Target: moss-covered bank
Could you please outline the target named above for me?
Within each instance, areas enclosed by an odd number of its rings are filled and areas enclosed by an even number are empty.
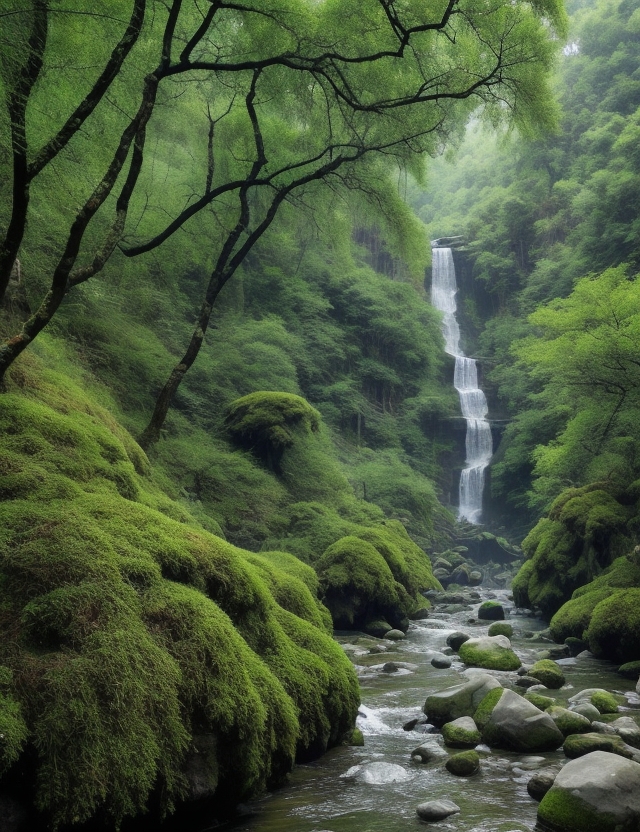
[[[77,823],[99,814],[116,821],[145,810],[152,796],[154,807],[169,811],[179,800],[196,796],[189,771],[196,748],[204,748],[205,794],[219,804],[239,801],[280,780],[295,758],[320,753],[352,728],[359,699],[357,681],[349,662],[328,634],[329,618],[312,591],[316,579],[311,570],[284,553],[250,554],[203,530],[182,507],[168,499],[152,480],[147,459],[129,435],[104,411],[64,378],[44,375],[37,384],[23,379],[22,387],[0,397],[0,728],[0,769],[22,770],[33,779],[36,804],[52,824]],[[200,776],[198,797],[204,795]]]

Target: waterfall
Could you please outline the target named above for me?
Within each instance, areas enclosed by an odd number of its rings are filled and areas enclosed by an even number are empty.
[[[431,300],[433,306],[443,313],[442,327],[446,352],[455,357],[454,386],[458,392],[462,414],[467,423],[466,438],[466,466],[461,473],[459,489],[459,504],[458,517],[475,524],[479,523],[482,510],[482,500],[484,485],[484,472],[490,461],[493,452],[492,437],[489,423],[486,418],[488,410],[486,397],[478,385],[477,367],[475,359],[464,356],[459,347],[460,331],[456,316],[456,304],[455,297],[457,290],[454,264],[451,249],[443,247],[432,248],[432,277]]]

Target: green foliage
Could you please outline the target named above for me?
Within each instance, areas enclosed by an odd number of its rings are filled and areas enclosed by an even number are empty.
[[[640,587],[615,591],[608,597],[601,600],[593,610],[586,634],[590,649],[596,656],[608,658],[621,663],[640,659],[640,612],[637,605],[640,600]]]

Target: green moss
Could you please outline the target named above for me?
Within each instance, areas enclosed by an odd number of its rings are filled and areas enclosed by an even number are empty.
[[[591,724],[589,720],[581,715],[564,708],[556,706],[551,706],[545,710],[551,717],[564,736],[566,737],[572,734],[577,734],[586,733],[591,731]]]
[[[553,698],[534,692],[527,691],[524,695],[525,699],[530,702],[538,708],[543,711],[554,705],[555,701]]]
[[[552,829],[564,832],[615,832],[617,825],[617,820],[614,816],[601,813],[595,813],[592,807],[570,792],[552,787],[544,796],[538,808],[538,819]]]
[[[446,761],[445,766],[449,772],[457,776],[471,776],[477,773],[480,767],[480,759],[478,753],[473,750],[467,750],[453,755]]]
[[[556,612],[552,618],[550,624],[551,635],[556,642],[563,643],[566,638],[573,637],[581,640],[589,625],[593,611],[600,602],[609,596],[611,591],[604,588],[593,592],[584,593],[576,597],[576,595]]]
[[[301,425],[305,430],[315,431],[319,430],[320,417],[317,411],[308,404],[302,397],[288,393],[259,391],[255,392],[236,400],[230,405],[225,421],[226,426],[230,433],[244,444],[253,447],[264,448],[265,453],[281,450],[293,444],[294,438],[293,429]]]
[[[328,617],[314,595],[318,582],[312,570],[284,553],[254,555],[202,530],[185,509],[165,497],[147,476],[146,459],[102,411],[87,409],[69,393],[63,411],[11,394],[0,398],[0,476],[26,476],[35,471],[35,500],[29,491],[7,489],[0,510],[0,582],[4,591],[0,624],[0,732],[5,734],[0,765],[6,767],[16,760],[28,735],[38,753],[36,802],[53,825],[85,821],[98,814],[118,820],[144,811],[152,794],[161,796],[166,811],[187,792],[182,770],[194,734],[215,738],[207,757],[210,784],[217,784],[222,802],[242,800],[283,779],[296,754],[319,753],[353,727],[359,699],[357,679],[349,660],[328,635]]]
[[[598,710],[602,714],[611,714],[618,713],[619,709],[618,701],[616,699],[614,695],[607,692],[600,691],[594,693],[591,697],[590,701]]]
[[[588,641],[590,650],[597,656],[620,662],[632,661],[640,658],[640,588],[618,590],[595,606],[585,636]]]
[[[456,748],[463,748],[474,747],[481,742],[480,732],[476,729],[471,730],[452,723],[446,723],[442,728],[442,732],[445,745]]]
[[[494,688],[484,697],[478,706],[473,716],[474,721],[481,731],[485,728],[490,718],[492,712],[504,692],[504,688]]]
[[[501,621],[497,621],[490,625],[488,631],[488,635],[491,636],[501,635],[505,636],[510,639],[513,634],[513,628],[510,624]]]
[[[358,747],[364,747],[365,744],[364,737],[361,730],[357,728],[354,728],[349,737],[346,743],[348,745]]]
[[[565,681],[560,667],[555,661],[548,659],[544,659],[534,663],[527,675],[537,679],[548,688],[555,689],[562,687]]]
[[[475,644],[473,638],[461,645],[459,651],[459,657],[466,664],[472,667],[478,667],[496,670],[516,670],[521,666],[521,662],[513,650],[499,645],[494,645],[490,650],[482,649]]]
[[[348,536],[338,541],[327,549],[317,564],[317,570],[324,592],[324,602],[330,610],[336,627],[341,628],[357,627],[375,618],[386,618],[392,625],[411,611],[412,601],[402,586],[395,581],[389,566],[373,545],[356,537]]]

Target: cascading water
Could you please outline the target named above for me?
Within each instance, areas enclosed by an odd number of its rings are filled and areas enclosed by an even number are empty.
[[[466,442],[466,466],[461,473],[459,492],[459,518],[475,524],[479,523],[482,510],[482,500],[484,485],[484,472],[490,461],[493,451],[491,428],[486,418],[488,410],[486,397],[478,385],[477,367],[475,359],[464,356],[459,347],[460,331],[456,316],[456,296],[457,288],[454,264],[451,249],[443,247],[433,247],[432,252],[432,277],[431,300],[433,306],[443,313],[442,329],[447,353],[455,357],[454,386],[459,394],[462,415],[467,421]]]

